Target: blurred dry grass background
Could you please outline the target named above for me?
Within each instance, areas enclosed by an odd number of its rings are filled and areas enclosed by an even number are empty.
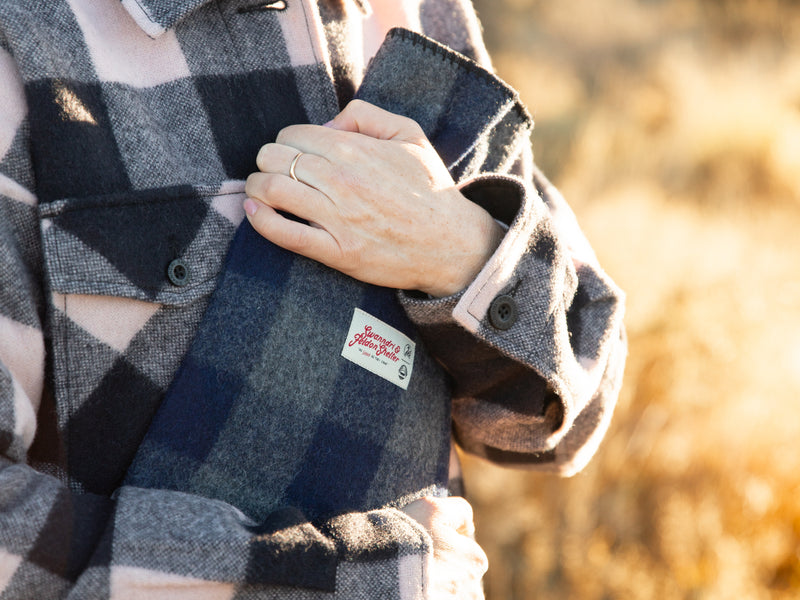
[[[624,390],[611,429],[592,465],[572,480],[497,469],[475,460],[465,461],[468,490],[475,507],[479,539],[491,558],[486,594],[490,600],[555,599],[779,599],[800,597],[800,267],[800,14],[800,4],[785,0],[558,0],[475,0],[498,73],[520,91],[535,117],[534,146],[537,161],[571,203],[606,269],[628,294],[629,359]]]

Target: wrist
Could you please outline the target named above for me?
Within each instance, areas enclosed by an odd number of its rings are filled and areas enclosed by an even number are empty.
[[[434,275],[430,283],[419,288],[423,292],[435,298],[440,298],[454,295],[468,287],[491,257],[501,242],[505,234],[505,229],[481,207],[471,204],[473,211],[478,217],[472,227],[460,228],[459,247],[445,257],[440,257],[436,264],[438,268],[433,271]]]

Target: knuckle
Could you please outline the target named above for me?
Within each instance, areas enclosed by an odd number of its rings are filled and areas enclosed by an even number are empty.
[[[365,147],[365,142],[369,139],[364,136],[348,136],[346,139],[328,148],[327,153],[339,167],[340,171],[344,167],[350,168],[351,166],[363,164],[365,160],[369,158],[369,151]]]
[[[251,173],[246,180],[245,187],[245,191],[247,195],[252,196],[257,196],[261,195],[260,190],[261,186],[260,185],[261,173]]]
[[[461,511],[468,512],[471,516],[472,512],[472,506],[464,497],[460,496],[451,496],[445,499],[450,502]]]
[[[471,505],[465,498],[458,496],[451,496],[451,497],[436,499],[439,501],[436,506],[439,514],[443,515],[448,514],[457,519],[462,523],[473,522],[473,510]]]
[[[288,125],[280,130],[277,135],[275,141],[276,144],[292,145],[286,142],[291,138],[293,133],[300,125]]]
[[[475,574],[482,575],[488,567],[488,558],[482,547],[475,541],[464,536],[460,536],[454,543],[455,554],[459,556],[470,573]]]
[[[270,151],[271,144],[266,144],[260,148],[256,157],[256,164],[258,168],[262,171],[266,170],[267,160],[267,156]]]
[[[401,117],[407,121],[407,126],[410,132],[421,138],[426,139],[427,138],[421,125],[415,120],[408,117]]]
[[[353,111],[362,111],[370,105],[363,100],[359,99],[351,99],[346,106],[344,110]]]
[[[474,566],[480,577],[487,572],[489,565],[489,560],[486,554],[480,546],[476,544],[475,554],[473,559]]]
[[[247,190],[247,183],[246,186],[246,190],[256,196],[262,199],[265,199],[269,197],[273,190],[275,178],[269,174],[261,173],[255,173],[248,177],[248,185],[252,179],[252,186],[250,190]]]

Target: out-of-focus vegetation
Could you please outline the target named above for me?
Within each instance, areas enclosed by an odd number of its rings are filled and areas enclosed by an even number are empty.
[[[475,507],[479,539],[491,558],[486,594],[490,600],[555,599],[786,599],[800,596],[800,4],[776,0],[475,0],[497,72],[519,90],[535,118],[534,147],[537,161],[568,198],[607,271],[627,293],[630,352],[624,389],[609,434],[588,469],[571,479],[497,469],[471,458],[465,461],[468,490]]]

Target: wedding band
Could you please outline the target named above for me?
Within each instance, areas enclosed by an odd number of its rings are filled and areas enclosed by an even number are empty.
[[[297,163],[299,159],[303,154],[303,152],[299,152],[294,158],[291,163],[289,169],[289,176],[294,180],[298,182],[299,181],[295,173],[295,168]]]

